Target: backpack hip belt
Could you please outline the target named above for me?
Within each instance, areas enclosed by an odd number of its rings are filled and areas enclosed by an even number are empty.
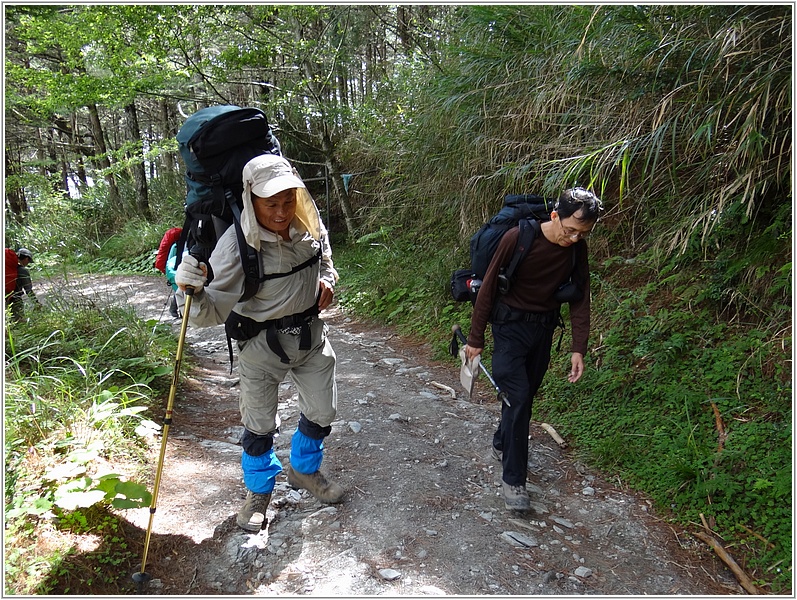
[[[503,324],[513,322],[525,322],[536,323],[544,327],[551,329],[555,328],[560,317],[560,312],[557,310],[542,312],[528,312],[510,306],[500,301],[495,303],[491,319],[494,324]]]
[[[500,301],[496,301],[491,317],[491,322],[495,325],[501,325],[516,322],[524,322],[535,323],[544,328],[553,330],[557,327],[561,328],[559,339],[557,345],[557,353],[561,348],[565,325],[560,309],[544,312],[527,312],[511,307]]]
[[[310,326],[319,312],[317,304],[301,312],[276,319],[257,321],[239,314],[233,311],[225,324],[225,328],[229,337],[241,341],[252,339],[266,330],[266,340],[269,347],[280,359],[282,363],[287,364],[291,361],[279,342],[278,333],[286,333],[300,336],[299,350],[309,350],[311,346],[311,335]]]

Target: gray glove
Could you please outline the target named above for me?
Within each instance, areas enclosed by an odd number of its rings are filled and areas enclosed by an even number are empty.
[[[207,282],[207,267],[205,263],[201,263],[194,257],[186,254],[182,259],[175,273],[175,282],[180,290],[184,290],[188,287],[193,288],[195,293],[199,293]]]

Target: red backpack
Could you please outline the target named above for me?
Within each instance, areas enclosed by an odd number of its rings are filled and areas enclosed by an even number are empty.
[[[179,240],[183,229],[177,226],[166,231],[160,243],[154,265],[154,267],[163,273],[165,273],[166,265],[171,246]]]
[[[14,250],[7,248],[5,250],[5,262],[4,266],[5,272],[5,293],[6,297],[13,293],[15,291],[19,262],[17,254]]]

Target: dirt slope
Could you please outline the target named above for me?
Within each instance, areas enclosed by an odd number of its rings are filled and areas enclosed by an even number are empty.
[[[701,544],[655,515],[647,500],[577,463],[536,423],[532,424],[529,475],[536,510],[524,515],[505,511],[500,493],[500,465],[489,454],[489,442],[500,411],[492,391],[480,381],[478,397],[468,400],[459,386],[457,367],[430,361],[426,349],[396,337],[387,329],[353,321],[334,308],[323,315],[331,327],[330,338],[338,357],[339,416],[327,441],[323,469],[348,489],[345,503],[327,507],[306,494],[291,490],[281,475],[271,504],[269,529],[255,536],[236,529],[235,514],[245,495],[240,469],[237,369],[231,374],[223,328],[189,329],[186,347],[195,366],[184,366],[171,429],[146,569],[152,577],[147,593],[165,595],[389,595],[706,595],[743,593],[730,572]],[[163,310],[168,291],[161,278],[95,278],[85,282],[81,293],[133,303],[141,315],[170,320],[177,332],[179,323]],[[292,384],[284,383],[281,398],[282,435],[277,439],[278,454],[287,467],[290,439],[299,417]],[[150,513],[143,509],[123,513],[143,539]],[[160,441],[152,440],[153,481]]]

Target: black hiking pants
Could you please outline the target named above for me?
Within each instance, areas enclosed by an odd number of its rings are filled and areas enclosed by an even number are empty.
[[[511,486],[525,486],[526,480],[529,445],[528,440],[533,398],[541,384],[549,365],[555,320],[542,319],[538,321],[514,321],[493,325],[494,350],[492,362],[494,379],[499,388],[507,394],[510,407],[503,403],[500,423],[494,435],[493,446],[502,453],[503,481]]]

